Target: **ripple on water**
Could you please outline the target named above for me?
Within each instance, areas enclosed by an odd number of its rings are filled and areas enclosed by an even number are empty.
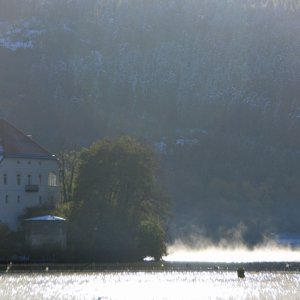
[[[101,300],[108,299],[118,300],[153,299],[157,300],[202,299],[296,299],[300,293],[300,272],[246,272],[246,279],[238,279],[235,271],[203,271],[199,272],[173,271],[167,272],[114,272],[82,273],[12,274],[5,274],[0,277],[0,290],[1,300],[17,300],[30,299],[34,300],[51,299],[89,299]]]

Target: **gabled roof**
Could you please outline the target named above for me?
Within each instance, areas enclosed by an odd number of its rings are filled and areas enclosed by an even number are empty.
[[[31,158],[52,159],[56,158],[52,155],[45,149],[35,142],[28,136],[16,128],[5,120],[0,120],[0,161],[4,157],[13,158],[11,157],[18,158]]]
[[[25,221],[66,221],[66,219],[59,217],[51,215],[46,215],[44,216],[35,217],[31,218],[25,219]]]

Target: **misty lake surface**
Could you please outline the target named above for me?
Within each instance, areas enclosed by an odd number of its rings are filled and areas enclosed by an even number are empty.
[[[0,300],[32,299],[36,300],[47,299],[58,299],[135,300],[151,299],[155,300],[204,299],[300,299],[300,271],[254,271],[246,272],[246,279],[239,279],[235,271],[218,270],[196,271],[176,270],[178,271],[113,271],[60,273],[56,272],[24,273],[1,273],[0,278]]]

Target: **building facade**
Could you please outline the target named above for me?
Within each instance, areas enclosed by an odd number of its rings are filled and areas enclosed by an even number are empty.
[[[19,223],[18,217],[23,213],[26,208],[45,204],[46,203],[56,203],[60,200],[60,196],[58,183],[59,167],[57,159],[45,149],[35,142],[28,136],[4,120],[0,120],[0,222],[4,223],[14,230],[18,229]]]

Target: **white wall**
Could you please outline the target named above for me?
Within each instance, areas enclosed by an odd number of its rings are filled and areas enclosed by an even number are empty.
[[[57,160],[35,159],[4,158],[0,165],[0,221],[9,225],[11,229],[16,230],[18,227],[18,216],[23,213],[25,208],[39,205],[51,202],[57,203],[60,199],[58,178],[59,172]],[[51,171],[57,175],[57,186],[48,186],[48,176]],[[30,175],[30,183],[33,185],[38,185],[38,192],[25,192],[25,186],[29,184],[28,175]],[[17,175],[20,174],[20,184],[18,184]],[[7,183],[4,182],[5,173],[7,178]]]

